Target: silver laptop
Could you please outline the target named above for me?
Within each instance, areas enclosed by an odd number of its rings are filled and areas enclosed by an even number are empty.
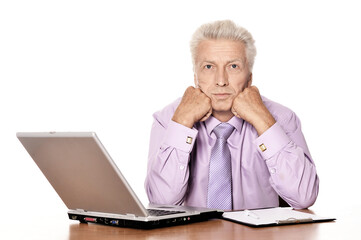
[[[21,132],[16,134],[20,141],[68,208],[68,215],[70,219],[77,220],[83,223],[89,222],[122,227],[145,228],[145,229],[190,223],[220,217],[223,211],[201,208],[196,208],[181,206],[171,206],[151,205],[152,209],[146,209],[136,195],[94,132],[79,132],[73,133],[57,132],[41,133]]]

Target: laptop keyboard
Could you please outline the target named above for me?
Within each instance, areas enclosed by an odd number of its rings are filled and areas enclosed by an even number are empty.
[[[182,213],[186,213],[183,211],[171,211],[165,210],[151,209],[147,209],[148,213],[152,216],[163,216],[168,215]]]

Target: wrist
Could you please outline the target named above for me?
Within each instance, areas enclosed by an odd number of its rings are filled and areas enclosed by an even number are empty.
[[[189,128],[193,128],[194,122],[195,121],[192,121],[186,118],[179,117],[175,115],[174,115],[172,119],[173,121],[178,123]]]
[[[255,121],[252,123],[251,123],[255,128],[259,136],[260,136],[277,122],[276,121],[271,115],[269,116],[264,116],[256,121]]]

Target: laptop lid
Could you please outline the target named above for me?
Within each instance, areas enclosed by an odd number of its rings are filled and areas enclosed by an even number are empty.
[[[45,133],[30,133],[20,132],[16,134],[20,141],[66,205],[69,209],[118,214],[132,214],[143,217],[149,216],[147,211],[109,155],[95,133],[89,132],[59,133],[55,132]]]

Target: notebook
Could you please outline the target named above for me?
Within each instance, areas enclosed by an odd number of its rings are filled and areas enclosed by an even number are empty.
[[[254,227],[274,226],[283,225],[304,223],[323,222],[336,220],[335,218],[321,217],[314,214],[302,212],[294,210],[290,207],[278,207],[274,208],[262,209],[253,210],[249,210],[230,212],[225,212],[223,215],[223,219],[224,219],[239,223]]]
[[[94,132],[50,132],[46,133],[32,132],[18,132],[17,137],[60,197],[67,207],[69,218],[84,223],[95,223],[115,226],[147,229],[168,226],[191,223],[219,217],[222,215],[223,211],[203,208],[195,208],[183,206],[173,206],[151,205],[151,209],[146,209],[136,195]],[[125,162],[133,159],[124,159]]]

